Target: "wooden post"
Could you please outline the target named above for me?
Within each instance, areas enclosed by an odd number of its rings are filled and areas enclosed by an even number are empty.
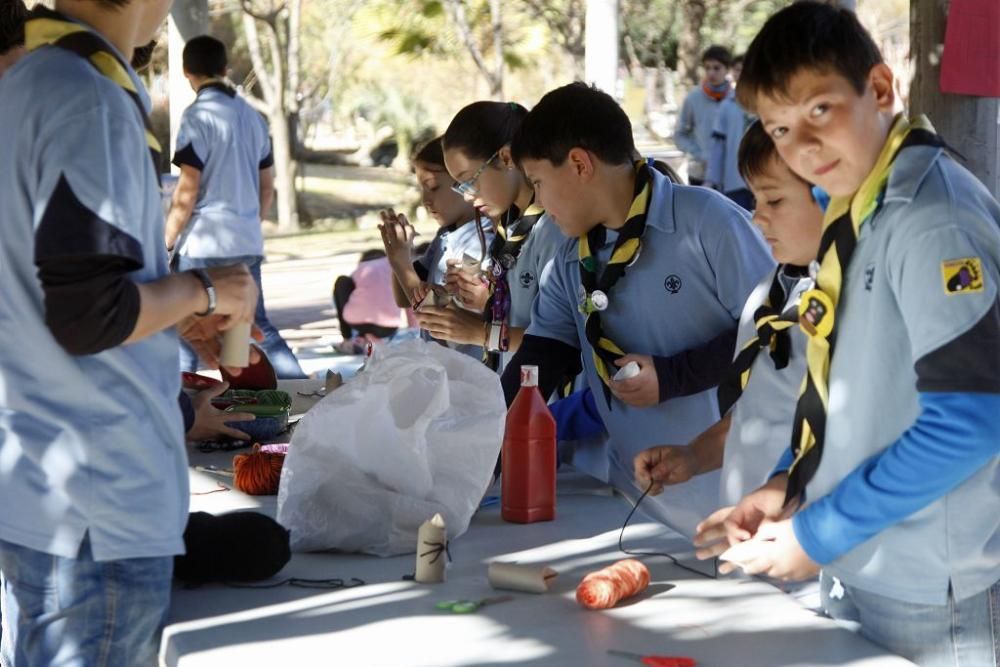
[[[982,181],[995,197],[1000,197],[1000,99],[941,93],[939,83],[940,67],[947,17],[947,0],[911,0],[910,10],[911,30],[911,55],[914,67],[914,75],[910,91],[910,114],[926,114],[937,130],[965,159],[964,165]],[[1000,45],[993,44],[994,49],[1000,59]]]
[[[619,16],[617,0],[587,0],[586,5],[585,42],[585,81],[596,86],[613,97],[617,97],[617,82],[619,55]]]

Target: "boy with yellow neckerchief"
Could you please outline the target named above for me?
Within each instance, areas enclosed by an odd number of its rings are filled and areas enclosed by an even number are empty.
[[[756,112],[788,166],[829,194],[814,290],[802,296],[799,322],[810,338],[807,351],[808,374],[797,406],[791,446],[768,484],[701,524],[697,539],[706,558],[741,540],[740,565],[748,572],[789,579],[811,577],[821,564],[823,607],[832,617],[858,623],[864,636],[924,666],[997,664],[1000,590],[1000,372],[1000,206],[971,174],[950,159],[927,121],[894,115],[893,77],[872,40],[850,11],[804,1],[783,10],[769,20],[748,50],[738,93],[742,103]]]
[[[509,402],[517,392],[521,365],[538,365],[543,396],[548,394],[571,366],[580,362],[609,437],[597,451],[588,452],[591,473],[622,489],[639,493],[633,478],[633,459],[639,452],[664,442],[687,442],[719,419],[715,387],[730,365],[738,320],[747,297],[774,264],[761,236],[750,224],[745,211],[714,190],[674,184],[651,160],[637,160],[630,121],[619,105],[606,93],[577,82],[548,92],[526,117],[511,144],[512,153],[531,183],[537,200],[567,238],[541,277],[524,340],[501,378]],[[718,473],[710,473],[666,492],[646,505],[658,519],[690,537],[698,520],[718,504]],[[621,377],[631,361],[638,369],[634,377]]]

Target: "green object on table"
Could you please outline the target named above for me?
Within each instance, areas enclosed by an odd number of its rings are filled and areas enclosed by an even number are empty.
[[[484,606],[513,600],[513,596],[505,595],[475,601],[469,600],[449,600],[436,603],[435,608],[439,610],[446,611],[456,614],[463,614],[472,613]]]
[[[292,403],[291,397],[287,392],[279,390],[261,390],[256,393],[256,399],[258,404],[265,405],[270,405],[281,406],[287,409],[291,407]]]

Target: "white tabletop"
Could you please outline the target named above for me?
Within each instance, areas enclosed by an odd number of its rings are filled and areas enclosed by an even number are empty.
[[[610,611],[586,611],[575,602],[575,588],[584,574],[625,557],[617,549],[618,531],[630,507],[624,499],[578,475],[560,476],[556,521],[522,526],[503,522],[496,506],[479,511],[467,533],[453,542],[447,583],[425,586],[401,579],[414,570],[414,555],[383,559],[359,555],[296,554],[278,577],[363,579],[365,586],[332,591],[284,587],[264,590],[234,589],[219,585],[190,589],[175,587],[169,620],[163,636],[161,663],[171,667],[232,666],[495,667],[517,665],[582,667],[628,665],[629,661],[607,655],[608,649],[695,657],[700,667],[795,667],[840,665],[884,667],[911,665],[810,611],[767,583],[743,579],[710,580],[686,573],[661,558],[646,558],[653,580],[648,592]],[[435,610],[435,602],[452,599],[476,600],[496,595],[486,581],[487,564],[493,560],[550,565],[560,573],[552,592],[542,595],[513,593],[514,600],[485,607],[468,616]],[[638,514],[626,534],[629,547],[691,553],[683,539]],[[230,491],[192,497],[192,509],[217,512],[252,508],[274,516],[275,497],[252,497]],[[192,470],[192,492],[211,490],[219,479],[228,484],[232,479]],[[231,454],[193,454],[192,463],[230,467]]]

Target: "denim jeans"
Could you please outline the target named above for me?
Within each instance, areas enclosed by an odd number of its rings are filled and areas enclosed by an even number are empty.
[[[832,618],[843,621],[871,641],[924,667],[1000,667],[1000,582],[972,597],[957,602],[950,594],[946,605],[925,605],[896,600],[846,585],[823,572],[820,581],[823,608]]]
[[[9,543],[0,541],[0,569],[2,573],[3,628],[0,643],[0,662],[6,667],[34,667],[40,665],[58,665],[62,667],[131,667],[155,664],[159,632],[168,611],[173,565],[173,556],[94,562],[91,552],[89,538],[85,538],[77,558],[62,558]]]
[[[247,265],[260,291],[255,314],[255,323],[264,335],[264,340],[261,344],[279,379],[298,379],[307,377],[294,354],[268,319],[264,303],[260,269],[263,258],[259,256],[252,256],[225,258],[191,258],[184,256],[177,256],[177,271],[184,271],[196,268],[207,268],[241,263]],[[200,361],[194,351],[182,341],[181,346],[181,371],[197,371]]]

